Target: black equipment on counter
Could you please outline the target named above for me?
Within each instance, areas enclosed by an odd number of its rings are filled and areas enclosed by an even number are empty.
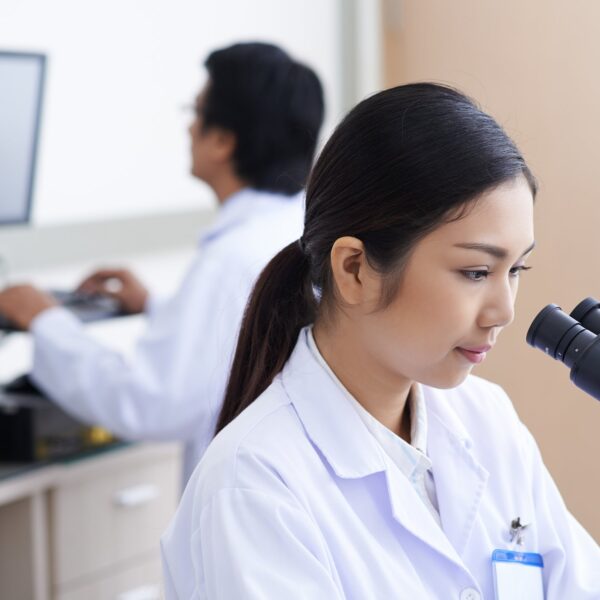
[[[44,397],[40,391],[27,376],[23,375],[0,388],[0,462],[29,462],[49,460],[74,455],[98,446],[114,442],[114,438],[102,429],[85,425],[73,418],[52,402]]]

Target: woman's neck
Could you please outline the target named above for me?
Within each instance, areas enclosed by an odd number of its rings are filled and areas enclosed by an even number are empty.
[[[326,326],[321,323],[316,323],[313,328],[313,335],[319,351],[329,366],[343,385],[362,406],[376,419],[407,442],[411,443],[411,426],[410,413],[407,403],[411,387],[413,382],[401,376],[391,373],[372,356],[368,352],[366,346],[352,333],[355,328],[338,326]]]

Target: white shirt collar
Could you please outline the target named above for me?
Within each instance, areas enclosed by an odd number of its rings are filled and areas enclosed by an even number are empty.
[[[226,231],[256,217],[262,213],[271,211],[279,207],[284,207],[301,202],[304,195],[303,191],[293,195],[287,195],[263,191],[250,188],[243,188],[227,198],[218,209],[216,219],[208,229],[202,233],[199,240],[200,245],[218,237]]]
[[[386,427],[371,415],[350,393],[342,384],[326,362],[319,351],[310,326],[307,332],[307,342],[313,356],[334,381],[355,409],[366,427],[377,440],[383,449],[405,475],[409,477],[416,471],[424,472],[432,468],[431,460],[427,456],[427,413],[421,387],[416,381],[411,388],[409,397],[411,420],[411,444],[409,444]]]

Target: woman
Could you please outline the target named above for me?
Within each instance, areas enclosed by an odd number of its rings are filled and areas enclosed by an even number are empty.
[[[519,597],[505,587],[503,569],[494,582],[493,551],[514,550],[543,562],[544,567],[510,564],[508,583],[518,581],[523,598],[586,599],[600,598],[600,552],[596,544],[567,511],[531,437],[500,388],[468,373],[489,353],[502,329],[511,322],[519,279],[533,245],[533,203],[537,185],[521,154],[497,123],[456,90],[431,84],[413,84],[384,91],[360,103],[341,123],[322,152],[308,184],[304,235],[277,255],[261,275],[247,308],[216,437],[195,473],[163,544],[168,598],[350,599],[429,598],[470,600]]]

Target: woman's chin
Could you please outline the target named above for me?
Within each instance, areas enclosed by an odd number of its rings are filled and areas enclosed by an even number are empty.
[[[420,383],[427,386],[439,389],[451,389],[457,387],[462,384],[471,373],[472,367],[461,369],[457,369],[441,374],[433,374],[430,376],[419,379]]]

